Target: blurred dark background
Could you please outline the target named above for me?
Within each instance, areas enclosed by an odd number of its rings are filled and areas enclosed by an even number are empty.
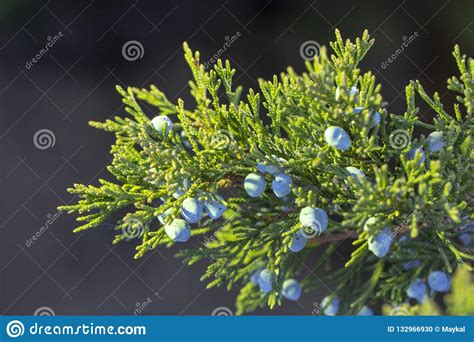
[[[74,183],[97,183],[98,178],[109,177],[106,168],[113,136],[89,127],[86,122],[124,114],[120,99],[113,85],[158,86],[175,102],[179,97],[189,101],[188,82],[191,76],[183,58],[182,42],[187,41],[193,49],[199,50],[204,63],[221,48],[229,37],[240,35],[222,57],[230,58],[239,83],[256,89],[258,77],[269,79],[290,64],[299,72],[305,68],[299,50],[303,42],[313,40],[325,46],[334,38],[334,28],[340,28],[344,36],[354,38],[367,28],[377,42],[362,64],[363,70],[371,70],[376,74],[391,112],[400,114],[404,109],[403,90],[409,80],[419,78],[431,94],[436,90],[445,95],[446,79],[457,72],[451,53],[454,44],[460,44],[465,53],[472,56],[474,45],[474,2],[445,0],[421,1],[291,1],[265,0],[215,1],[90,1],[35,1],[1,0],[0,8],[0,314],[32,314],[39,308],[44,314],[50,310],[58,314],[133,314],[139,308],[142,314],[210,314],[216,307],[227,307],[233,311],[236,290],[229,293],[222,289],[205,290],[205,283],[199,282],[205,263],[189,268],[173,257],[177,249],[161,248],[139,260],[133,260],[134,243],[111,244],[114,234],[109,225],[80,234],[71,234],[76,224],[74,217],[57,213],[56,207],[74,200],[65,190]],[[287,303],[272,313],[310,315],[314,306],[327,292],[304,294],[298,303]],[[142,45],[143,56],[134,61],[127,61],[122,52],[122,46],[133,39]],[[382,64],[416,31],[418,36],[397,58],[383,68]],[[44,128],[51,139],[45,146],[35,147],[34,138]],[[31,62],[48,41],[52,45],[37,61]],[[28,240],[37,235],[36,241]],[[201,243],[193,240],[190,245]]]

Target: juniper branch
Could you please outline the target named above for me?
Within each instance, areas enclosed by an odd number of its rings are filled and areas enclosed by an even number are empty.
[[[197,105],[192,107],[180,99],[175,105],[155,86],[145,89],[117,87],[130,118],[115,117],[102,123],[91,122],[91,126],[115,133],[116,141],[111,150],[113,158],[108,170],[117,180],[113,182],[101,180],[99,186],[76,185],[68,191],[80,197],[78,203],[59,208],[79,215],[78,221],[85,223],[74,231],[98,227],[116,212],[129,211],[117,221],[115,242],[137,239],[137,258],[160,245],[170,245],[200,236],[205,242],[195,250],[183,243],[178,256],[190,265],[203,260],[209,264],[202,280],[209,280],[208,287],[244,284],[237,299],[238,313],[244,313],[268,304],[272,308],[282,303],[280,294],[289,299],[296,299],[287,289],[293,278],[299,278],[312,251],[323,251],[310,273],[319,275],[300,280],[304,290],[315,289],[323,281],[334,286],[322,311],[334,310],[336,297],[342,300],[341,313],[355,314],[367,303],[404,303],[410,286],[416,279],[429,280],[434,270],[449,273],[473,260],[472,249],[461,244],[460,232],[473,233],[467,228],[473,218],[472,205],[474,183],[473,168],[473,61],[460,53],[459,47],[455,47],[454,56],[461,75],[448,80],[448,88],[459,94],[452,112],[445,108],[438,93],[429,96],[418,81],[410,82],[405,91],[407,106],[405,114],[390,113],[375,77],[370,71],[362,73],[358,65],[374,43],[367,31],[353,42],[345,39],[336,30],[336,41],[330,44],[333,54],[322,48],[319,55],[306,63],[306,72],[299,74],[291,68],[269,81],[259,80],[259,91],[233,85],[234,70],[228,61],[220,61],[208,72],[200,62],[200,55],[184,44],[185,57],[193,77],[189,87]],[[418,96],[437,114],[432,123],[421,121],[416,103]],[[343,267],[335,269],[340,242],[351,240],[353,246]],[[150,121],[141,108],[141,100],[154,107],[159,115]],[[402,147],[394,143],[394,134],[402,132],[406,141]],[[417,126],[430,131],[430,136],[419,135]],[[310,224],[303,214],[305,209],[310,215]],[[267,182],[272,182],[272,191],[266,188]]]

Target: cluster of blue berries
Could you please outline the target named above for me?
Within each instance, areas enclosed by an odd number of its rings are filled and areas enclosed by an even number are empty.
[[[257,168],[258,172],[251,173],[245,178],[244,187],[249,196],[254,197],[260,196],[266,189],[267,183],[263,174],[269,174],[274,176],[272,187],[274,194],[279,198],[284,198],[291,192],[292,180],[290,176],[282,172],[279,167],[271,164],[258,163]],[[300,213],[300,223],[304,228],[294,234],[289,249],[293,252],[299,252],[304,248],[307,242],[308,238],[313,237],[322,233],[327,229],[328,221],[328,217],[325,211],[319,208],[314,208],[309,206],[302,209]],[[363,174],[360,170],[356,169],[361,172],[357,175]]]
[[[267,183],[263,174],[268,174],[274,176],[274,179],[272,183],[272,189],[275,195],[279,198],[283,198],[288,195],[291,191],[292,182],[292,178],[288,175],[282,172],[279,167],[270,164],[258,163],[257,166],[257,170],[260,172],[254,172],[247,175],[244,181],[244,188],[248,195],[252,197],[259,197],[266,190]]]
[[[216,194],[215,194],[202,201],[193,197],[184,199],[181,205],[181,218],[176,218],[170,223],[166,225],[165,218],[172,213],[172,208],[170,208],[160,215],[158,217],[159,222],[164,225],[164,229],[169,238],[176,242],[185,242],[189,240],[190,236],[190,224],[195,224],[201,219],[204,213],[213,220],[219,219],[224,213],[227,208],[222,197]],[[187,180],[185,180],[182,187],[178,188],[172,196],[176,198],[182,197],[189,187],[191,183]]]
[[[164,225],[164,229],[169,238],[176,242],[185,242],[189,240],[191,233],[191,224],[197,223],[202,217],[205,212],[211,219],[216,220],[220,218],[226,209],[221,196],[215,195],[202,202],[196,198],[186,198],[181,205],[181,218],[175,218],[171,223],[165,224],[165,218],[173,212],[171,208],[158,216],[158,220]],[[257,172],[253,172],[246,176],[244,183],[244,188],[248,195],[255,198],[261,195],[266,191],[267,184],[264,174],[273,176],[272,187],[273,193],[279,198],[284,198],[291,192],[292,178],[281,170],[278,166],[264,163],[257,163]],[[326,231],[328,224],[328,215],[323,209],[310,206],[300,209],[299,222],[304,227],[294,234],[289,249],[293,252],[298,252],[304,249],[308,239]],[[371,252],[378,257],[384,257],[389,251],[395,236],[388,227],[384,227],[369,239],[368,247]],[[331,146],[341,151],[348,150],[352,144],[348,133],[342,128],[338,126],[329,126],[324,133],[325,141]],[[276,274],[267,269],[260,269],[250,276],[251,282],[256,283],[264,294],[272,291]],[[443,271],[434,271],[428,277],[427,282],[432,292],[449,292],[451,285],[451,278]],[[411,282],[406,291],[408,297],[422,303],[427,299],[428,286],[422,279],[418,278]],[[292,301],[296,301],[300,298],[302,291],[300,283],[294,279],[286,279],[282,285],[281,296]],[[434,131],[426,138],[426,148],[431,153],[435,153],[441,150],[445,145],[442,132]],[[332,316],[338,313],[341,302],[339,298],[326,296],[321,303],[325,315]],[[169,117],[162,115],[152,119],[151,124],[158,132],[167,134],[172,130],[173,124]],[[366,177],[362,170],[352,166],[348,166],[345,171],[360,184]],[[408,152],[407,159],[412,160],[420,153],[419,164],[424,163],[426,157],[423,147],[415,147]],[[176,199],[182,197],[190,187],[190,181],[186,179],[183,183],[172,195]],[[371,217],[364,223],[364,231],[370,232],[377,223],[377,217]],[[381,115],[377,112],[371,112],[371,128],[381,123]],[[405,264],[403,268],[407,270],[420,266],[420,260],[416,259]],[[357,314],[363,316],[373,315],[373,311],[365,305]],[[350,96],[357,96],[358,88],[352,87],[350,91]],[[357,114],[363,111],[364,107],[357,107],[352,111]],[[468,240],[463,235],[460,240]]]
[[[273,288],[275,273],[267,269],[260,269],[251,275],[250,280],[253,283],[258,285],[260,290],[264,293],[270,292]],[[300,284],[297,280],[291,278],[285,280],[282,284],[281,295],[287,299],[293,301],[297,301],[300,297],[302,292],[302,288]]]
[[[432,292],[436,292],[445,293],[450,291],[451,285],[451,280],[448,274],[442,271],[434,271],[428,275],[428,284],[432,291]],[[422,303],[426,301],[427,297],[427,285],[422,279],[418,278],[411,282],[409,286],[406,291],[408,297],[416,300],[417,302]]]
[[[195,224],[200,220],[204,212],[213,220],[219,219],[227,208],[223,203],[223,199],[218,195],[213,195],[203,202],[196,198],[187,198],[182,202],[181,209],[181,218],[177,218],[167,225],[164,218],[172,213],[172,207],[157,217],[160,223],[164,225],[164,229],[169,238],[176,242],[185,242],[189,240],[191,233],[191,229],[190,224]],[[151,121],[152,126],[160,133],[167,133],[172,129],[173,124],[170,118],[164,115],[154,117]],[[176,199],[182,197],[189,189],[191,185],[190,179],[185,179],[172,195]]]

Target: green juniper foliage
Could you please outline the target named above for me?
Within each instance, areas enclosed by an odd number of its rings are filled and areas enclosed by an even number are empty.
[[[225,285],[229,289],[235,286],[240,289],[236,304],[239,315],[269,304],[271,308],[281,303],[284,280],[292,279],[283,290],[284,298],[297,299],[302,287],[305,292],[320,287],[330,295],[321,306],[325,314],[356,314],[365,306],[374,307],[383,303],[398,305],[407,302],[410,284],[420,278],[416,286],[429,294],[449,291],[451,275],[461,264],[468,266],[474,258],[468,241],[472,232],[473,149],[474,61],[462,55],[457,45],[453,53],[461,75],[448,80],[448,88],[458,95],[453,109],[444,108],[439,94],[428,95],[419,82],[411,82],[406,88],[407,109],[403,115],[389,114],[374,75],[370,71],[363,74],[357,66],[374,43],[367,32],[353,42],[346,40],[336,30],[336,41],[330,44],[334,52],[329,55],[323,47],[315,60],[306,62],[307,71],[299,75],[291,68],[269,81],[259,80],[259,92],[231,84],[235,71],[228,62],[218,61],[213,70],[207,72],[200,62],[200,56],[184,44],[185,58],[194,76],[189,86],[196,105],[186,105],[179,99],[176,106],[158,89],[117,88],[131,117],[116,117],[103,123],[91,122],[91,126],[115,133],[116,141],[111,150],[113,159],[108,169],[117,182],[100,180],[100,186],[76,184],[69,192],[80,196],[78,203],[60,208],[70,213],[77,212],[82,223],[77,232],[101,225],[115,212],[129,211],[117,224],[115,242],[137,239],[137,259],[153,248],[181,242],[179,256],[190,265],[199,261],[210,263],[202,279],[208,281],[208,287]],[[424,122],[418,117],[417,96],[426,102],[436,114],[433,122]],[[352,241],[353,249],[343,266],[333,269],[341,257],[337,249],[343,240]],[[141,100],[158,109],[152,122],[140,105]],[[188,248],[189,233],[194,240],[200,235],[200,248]]]
[[[382,305],[382,312],[387,315],[393,314],[395,312],[402,314],[430,316],[435,315],[474,315],[474,302],[472,295],[474,292],[474,282],[469,271],[469,268],[460,266],[457,269],[453,277],[451,293],[444,295],[445,310],[441,309],[434,300],[428,299],[421,304],[411,305],[405,303],[397,307],[387,304]]]

